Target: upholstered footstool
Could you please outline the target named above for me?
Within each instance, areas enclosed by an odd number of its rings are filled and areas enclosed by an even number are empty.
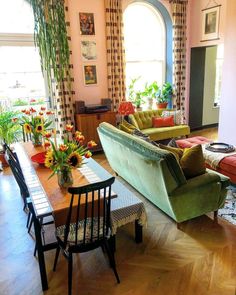
[[[218,168],[214,169],[206,163],[206,167],[216,171],[225,175],[229,177],[232,183],[236,184],[236,154],[234,155],[227,156],[225,153],[226,157],[222,159],[219,163]],[[209,139],[201,136],[196,136],[194,137],[187,138],[176,140],[177,145],[181,148],[186,148],[191,147],[198,144],[206,144],[213,141]]]

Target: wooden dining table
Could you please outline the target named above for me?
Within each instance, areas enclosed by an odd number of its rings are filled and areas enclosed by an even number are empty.
[[[41,225],[42,219],[48,216],[54,216],[55,226],[65,223],[66,218],[71,196],[66,190],[59,187],[56,175],[50,177],[53,171],[43,165],[31,160],[32,156],[46,151],[41,147],[34,147],[31,142],[15,143],[15,151],[18,157],[29,193],[31,198],[30,209],[33,216],[35,235],[42,289],[47,291],[48,285],[44,252],[56,248],[57,241],[45,244],[42,241]],[[142,227],[146,222],[146,214],[143,202],[130,190],[116,179],[112,187],[111,214],[112,239],[114,244],[117,228],[129,222],[135,221],[135,241],[138,243],[142,242]],[[94,160],[90,158],[86,162],[81,168],[72,170],[73,180],[73,186],[82,186],[90,183],[97,182],[110,178],[112,176]]]

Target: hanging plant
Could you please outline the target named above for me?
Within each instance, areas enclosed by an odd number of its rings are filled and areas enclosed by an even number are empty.
[[[70,62],[70,51],[68,41],[65,18],[64,4],[64,0],[25,0],[31,4],[33,10],[35,26],[34,29],[34,36],[35,44],[38,48],[41,59],[42,72],[46,71],[48,81],[50,86],[52,79],[56,79],[56,82],[62,82],[65,78],[69,83],[70,88],[70,72],[69,68]]]

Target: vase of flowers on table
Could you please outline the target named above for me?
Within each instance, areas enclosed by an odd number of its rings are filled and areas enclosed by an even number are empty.
[[[91,157],[93,155],[89,149],[97,145],[92,140],[87,143],[87,145],[83,145],[84,139],[85,139],[81,132],[77,131],[72,135],[73,125],[67,124],[66,127],[66,133],[62,143],[58,144],[56,138],[56,130],[53,131],[54,141],[45,134],[45,145],[48,149],[45,158],[45,166],[53,170],[53,172],[50,178],[56,174],[58,178],[58,183],[61,188],[67,188],[73,184],[73,180],[71,170],[74,168],[79,168],[84,164],[84,160]]]
[[[52,123],[52,121],[48,118],[54,114],[52,111],[46,110],[45,106],[40,108],[42,109],[38,112],[33,108],[32,107],[28,110],[22,110],[22,114],[23,112],[24,114],[21,118],[21,124],[23,124],[23,126],[25,134],[29,134],[32,142],[34,146],[38,146],[42,145],[43,133],[45,133],[47,129]]]

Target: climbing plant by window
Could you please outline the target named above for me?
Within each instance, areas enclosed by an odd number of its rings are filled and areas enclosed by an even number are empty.
[[[124,12],[124,39],[126,62],[126,80],[127,90],[131,80],[131,79],[140,77],[137,81],[137,87],[142,90],[146,82],[150,83],[154,81],[157,81],[159,85],[165,82],[166,76],[166,30],[164,20],[162,15],[158,9],[150,4],[142,2],[136,2],[129,5]]]

